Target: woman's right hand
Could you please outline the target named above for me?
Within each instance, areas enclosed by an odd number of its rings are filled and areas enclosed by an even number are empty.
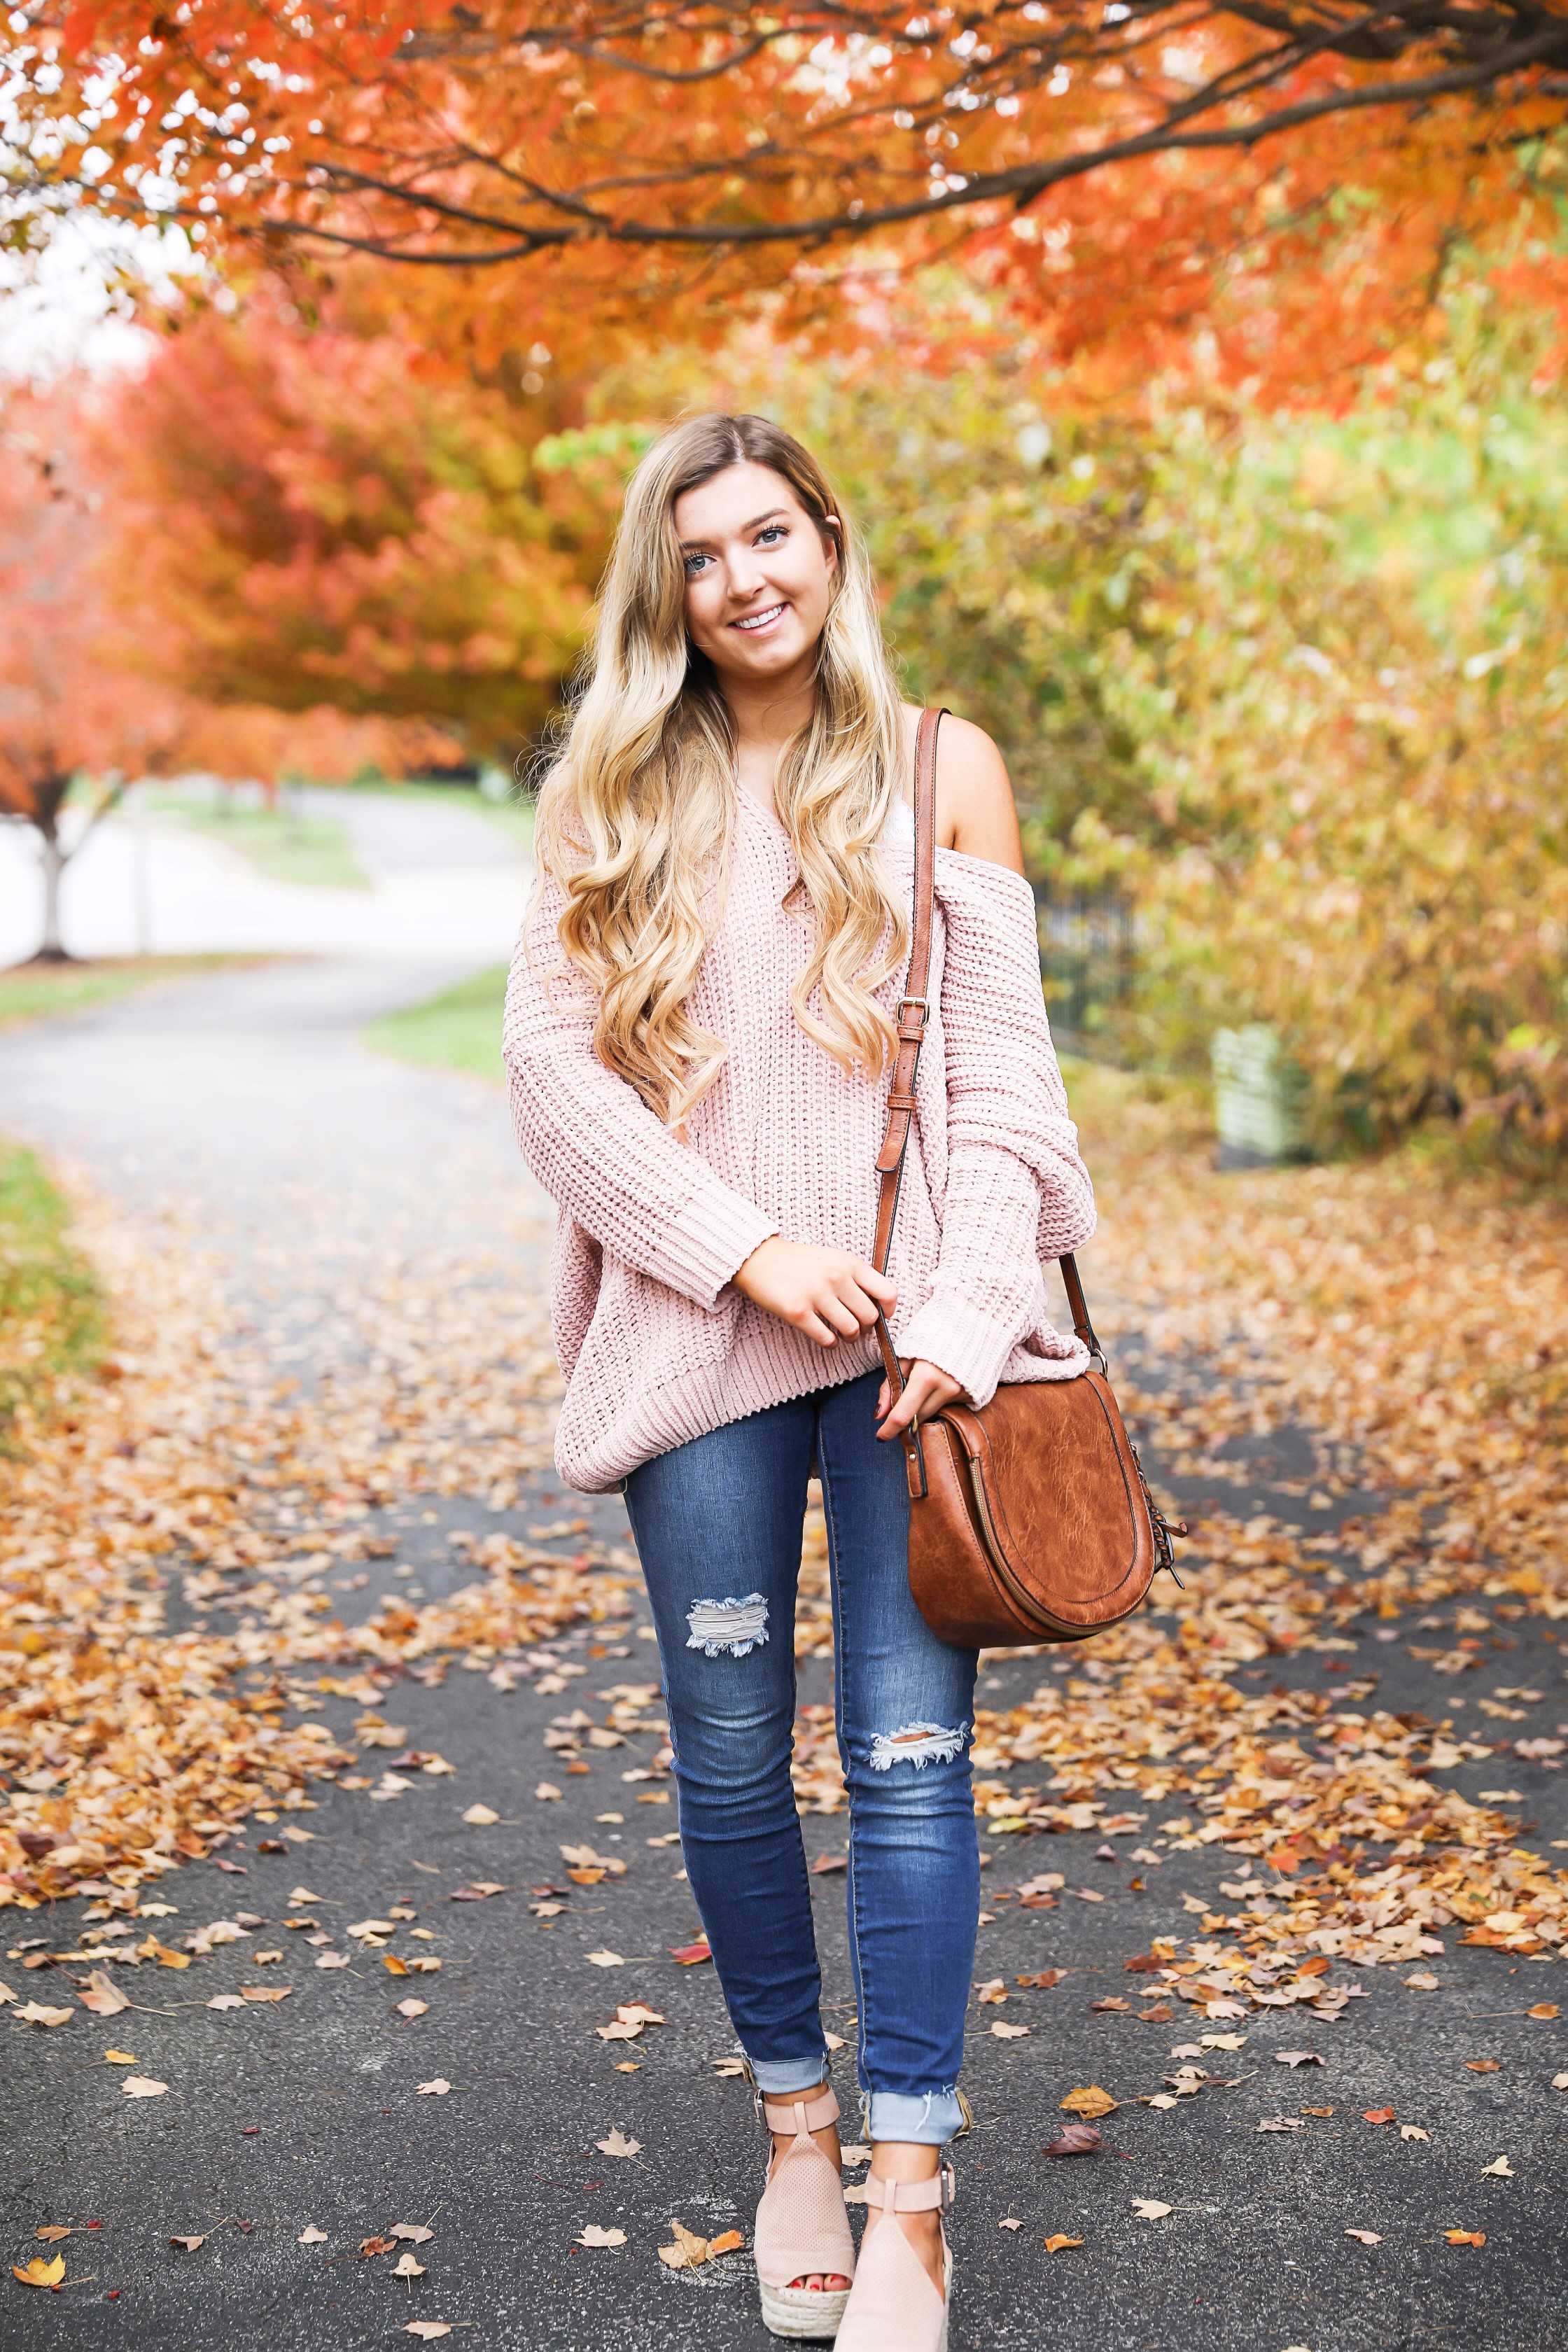
[[[795,1244],[775,1235],[760,1245],[731,1277],[734,1286],[753,1302],[826,1349],[873,1328],[879,1310],[889,1313],[897,1302],[896,1286],[862,1257],[834,1249]]]

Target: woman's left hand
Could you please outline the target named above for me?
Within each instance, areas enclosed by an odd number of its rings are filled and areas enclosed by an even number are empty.
[[[879,1439],[899,1438],[917,1414],[923,1421],[963,1394],[961,1383],[925,1360],[916,1360],[907,1370],[902,1393],[896,1407],[889,1412],[889,1382],[883,1381],[878,1404]]]

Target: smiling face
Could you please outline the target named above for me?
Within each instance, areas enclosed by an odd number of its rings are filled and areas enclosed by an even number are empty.
[[[832,595],[838,561],[834,538],[805,511],[786,480],[768,467],[751,460],[728,467],[675,501],[674,519],[686,568],[685,613],[689,638],[711,661],[721,680],[789,688],[810,677]]]

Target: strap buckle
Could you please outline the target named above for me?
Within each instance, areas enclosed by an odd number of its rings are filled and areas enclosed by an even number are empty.
[[[901,1027],[905,1006],[917,1006],[920,1010],[921,1029],[926,1025],[929,1020],[929,1001],[925,996],[905,995],[899,1000],[896,1009],[899,1024]]]

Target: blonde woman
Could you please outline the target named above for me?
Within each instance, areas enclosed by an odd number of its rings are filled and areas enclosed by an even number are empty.
[[[835,2336],[843,2352],[935,2352],[946,2344],[951,2264],[942,2221],[953,2182],[942,2151],[965,2123],[958,2085],[980,1887],[968,1753],[976,1660],[931,1633],[908,1591],[904,1425],[963,1394],[983,1404],[1000,1379],[1070,1377],[1084,1351],[1048,1324],[1039,1260],[1086,1240],[1095,1215],[1043,1013],[1032,902],[1005,767],[981,730],[948,718],[938,738],[935,960],[896,1246],[885,1276],[868,1261],[911,897],[913,710],[900,701],[884,651],[868,562],[817,463],[794,438],[758,417],[707,415],[679,425],[648,451],[630,483],[584,681],[538,807],[539,887],[513,968],[504,1034],[515,1125],[526,1160],[559,1206],[552,1307],[566,1388],[556,1454],[563,1477],[590,1493],[624,1487],[658,1634],[687,1873],[773,2144],[753,2241],[764,2320],[780,2336]],[[864,2123],[873,2147],[858,2258],[844,2208],[805,1862],[791,1783],[795,1595],[808,1478],[821,1477],[833,1579],[837,1735],[849,1798],[848,1919]],[[891,1410],[872,1332],[882,1312],[910,1371]]]

